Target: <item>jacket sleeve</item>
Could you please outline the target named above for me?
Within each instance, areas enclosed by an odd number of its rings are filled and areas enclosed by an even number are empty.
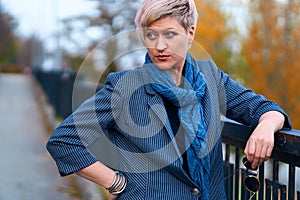
[[[262,95],[256,94],[253,90],[246,88],[237,82],[230,78],[230,76],[222,71],[216,67],[214,63],[210,61],[210,64],[214,75],[217,81],[218,89],[218,93],[220,94],[224,93],[225,94],[223,98],[226,98],[225,102],[226,106],[226,117],[241,123],[247,125],[255,127],[258,124],[260,116],[269,111],[277,111],[281,113],[285,116],[285,121],[284,128],[291,128],[291,124],[288,115],[284,111],[278,104],[272,101],[267,99]]]
[[[100,136],[104,134],[107,129],[113,126],[115,122],[114,118],[118,117],[118,113],[121,103],[121,98],[117,97],[120,93],[114,92],[114,87],[118,79],[118,74],[114,73],[109,75],[102,89],[101,89],[93,96],[87,100],[75,111],[60,124],[54,131],[47,143],[46,147],[50,154],[56,162],[60,175],[65,176],[71,174],[92,164],[97,161],[96,157],[86,148],[97,140]],[[113,92],[116,97],[112,108],[111,98]],[[113,109],[115,113],[111,113]]]

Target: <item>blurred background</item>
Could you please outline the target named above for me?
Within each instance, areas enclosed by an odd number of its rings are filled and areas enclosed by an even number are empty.
[[[135,29],[134,22],[135,14],[142,0],[42,0],[28,0],[24,1],[14,0],[0,0],[0,76],[6,74],[15,74],[31,76],[40,84],[54,110],[54,114],[57,120],[61,120],[67,116],[86,98],[100,87],[108,73],[135,66],[143,62],[143,56],[138,59],[130,54],[129,59],[112,59],[126,50],[131,51],[132,46],[138,45],[139,41],[135,38],[120,38],[110,41],[108,39],[122,32]],[[289,115],[295,129],[300,129],[300,91],[298,87],[300,83],[300,0],[195,0],[199,13],[199,18],[195,41],[202,46],[220,68],[231,75],[237,81],[272,100],[276,101]],[[76,99],[72,98],[75,80],[82,80],[76,86],[80,94]],[[80,72],[83,63],[88,63],[89,67]],[[106,47],[96,51],[95,50],[101,44]],[[192,51],[197,51],[197,47],[192,47]],[[135,52],[140,56],[142,52]],[[0,122],[0,127],[4,125]]]
[[[232,1],[228,0],[223,1],[213,0],[195,0],[199,10],[199,18],[196,41],[203,46],[219,67],[246,86],[279,103],[289,114],[295,128],[300,128],[300,118],[296,116],[300,110],[300,91],[297,87],[300,82],[299,64],[300,60],[299,52],[300,32],[300,0],[294,0],[236,0]],[[11,72],[39,72],[58,73],[63,71],[76,74],[87,55],[100,43],[110,37],[120,32],[134,29],[134,17],[141,0],[113,0],[109,1],[99,0],[29,0],[25,1],[9,0],[0,0],[0,64],[2,73]],[[103,82],[107,73],[125,68],[122,62],[104,63],[118,51],[121,45],[116,42],[114,44],[110,43],[110,48],[103,52],[98,53],[98,57],[103,59],[89,71],[95,70],[96,74],[105,69],[99,81]],[[137,59],[135,65],[143,61]],[[136,42],[131,40],[129,46]]]

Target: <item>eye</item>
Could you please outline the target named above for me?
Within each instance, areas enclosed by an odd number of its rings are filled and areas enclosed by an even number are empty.
[[[157,38],[157,34],[155,32],[151,31],[147,32],[146,33],[146,37],[151,40],[153,40]]]
[[[173,31],[167,31],[165,34],[165,35],[167,38],[171,38],[177,35],[177,33]]]

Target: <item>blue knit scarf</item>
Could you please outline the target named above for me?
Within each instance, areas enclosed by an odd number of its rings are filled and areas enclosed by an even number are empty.
[[[205,200],[209,200],[210,172],[210,161],[207,149],[207,145],[205,140],[206,134],[206,127],[201,100],[204,95],[206,87],[206,83],[202,73],[198,70],[197,63],[191,55],[187,54],[185,65],[185,74],[183,86],[179,87],[175,84],[171,76],[164,71],[156,67],[151,60],[147,53],[144,67],[149,77],[153,89],[168,100],[178,108],[178,117],[185,133],[185,143],[188,165],[191,178],[194,181],[201,191],[201,199]]]

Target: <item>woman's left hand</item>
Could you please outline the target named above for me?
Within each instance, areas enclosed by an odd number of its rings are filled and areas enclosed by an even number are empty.
[[[251,164],[252,162],[252,168],[256,168],[257,167],[267,160],[268,160],[272,153],[272,152],[274,145],[274,133],[282,128],[285,120],[284,116],[280,113],[276,111],[269,111],[261,116],[259,122],[259,123],[249,138],[246,145],[244,152],[248,159]]]

